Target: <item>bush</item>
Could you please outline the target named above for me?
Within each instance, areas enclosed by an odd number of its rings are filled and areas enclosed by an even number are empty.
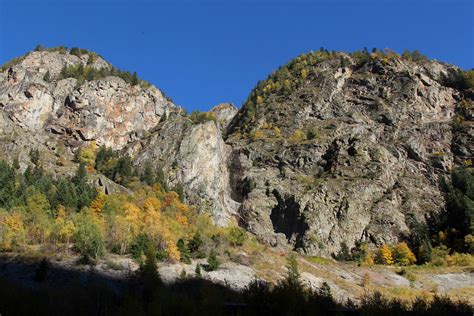
[[[242,189],[242,195],[246,197],[256,188],[256,183],[252,178],[246,177],[243,182]]]
[[[202,247],[204,243],[201,237],[201,233],[198,231],[194,234],[192,239],[188,241],[188,248],[191,253],[193,257],[198,258],[205,256],[202,251]]]
[[[415,264],[416,262],[416,257],[405,242],[401,242],[394,247],[393,252],[393,258],[395,263],[401,265],[405,266]]]
[[[306,134],[302,131],[298,129],[297,129],[291,137],[290,140],[293,142],[300,142],[306,140],[307,138]]]
[[[211,113],[205,112],[201,112],[197,110],[195,110],[191,113],[190,118],[194,125],[195,124],[201,124],[206,122],[211,121],[217,122],[216,117]]]
[[[441,83],[446,86],[462,91],[466,91],[474,88],[474,69],[468,70],[469,71],[464,71],[460,69],[452,70],[446,75],[442,74]]]
[[[434,248],[433,247],[431,258],[431,263],[436,266],[445,266],[447,265],[447,261],[446,259],[449,254],[450,250],[450,249],[445,246],[445,245],[441,245]]]
[[[247,237],[246,232],[242,229],[238,227],[231,227],[229,231],[229,236],[228,234],[229,241],[232,246],[242,246],[245,241]]]
[[[310,140],[315,139],[317,136],[317,132],[316,128],[312,128],[308,130],[307,134],[307,138]]]

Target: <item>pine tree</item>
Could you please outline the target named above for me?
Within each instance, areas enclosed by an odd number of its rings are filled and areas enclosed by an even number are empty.
[[[201,275],[201,265],[199,263],[196,265],[195,272],[198,277],[202,276]]]
[[[188,247],[185,243],[183,239],[179,239],[177,242],[177,246],[180,253],[180,258],[181,262],[183,262],[187,264],[190,264],[191,262],[191,255]]]
[[[220,263],[214,250],[211,250],[210,252],[207,260],[208,266],[209,271],[214,271],[218,269],[220,265]]]
[[[301,276],[299,271],[298,264],[296,257],[293,253],[289,253],[291,254],[287,257],[287,264],[286,266],[288,271],[287,272],[286,283],[291,286],[294,287],[300,287],[301,285],[301,279],[300,281]]]

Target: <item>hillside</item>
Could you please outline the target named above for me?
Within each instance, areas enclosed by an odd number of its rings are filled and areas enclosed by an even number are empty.
[[[221,104],[206,112],[187,113],[156,87],[140,79],[137,74],[119,70],[96,53],[77,48],[38,48],[4,65],[0,73],[0,237],[2,251],[38,254],[59,251],[66,260],[106,260],[101,258],[118,256],[118,263],[125,257],[143,266],[151,253],[163,263],[162,274],[170,273],[175,280],[179,271],[213,256],[225,261],[229,270],[239,271],[238,286],[245,286],[254,277],[274,283],[284,275],[282,256],[295,250],[305,271],[304,280],[320,285],[323,275],[330,275],[332,287],[342,299],[358,299],[364,291],[363,278],[375,262],[385,266],[429,263],[450,266],[446,271],[424,271],[431,282],[417,282],[397,275],[393,268],[375,267],[376,288],[393,296],[388,280],[399,280],[400,286],[413,287],[418,295],[435,283],[441,287],[442,273],[460,274],[462,282],[441,292],[453,295],[472,291],[472,256],[455,252],[472,253],[474,220],[473,130],[474,74],[445,63],[428,59],[417,52],[400,55],[390,51],[329,52],[324,49],[299,56],[258,83],[241,109],[229,104]],[[354,261],[363,266],[337,263],[320,257]],[[205,274],[222,282],[223,275]],[[451,285],[458,276],[447,276]]]

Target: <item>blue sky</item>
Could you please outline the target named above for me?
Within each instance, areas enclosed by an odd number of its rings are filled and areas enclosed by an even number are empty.
[[[405,49],[418,49],[430,57],[452,63],[466,69],[474,67],[474,1],[438,0],[425,1],[421,0],[325,0],[321,1],[299,0],[245,0],[237,1],[215,0],[177,0],[173,1],[145,0],[61,0],[0,0],[0,63],[31,50],[39,43],[47,47],[60,45],[83,47],[97,52],[119,68],[137,72],[143,78],[157,85],[178,104],[190,110],[197,109],[206,110],[221,102],[231,102],[240,106],[256,82],[300,53],[318,49],[322,46],[330,50],[350,51],[366,47],[391,48],[399,52]]]

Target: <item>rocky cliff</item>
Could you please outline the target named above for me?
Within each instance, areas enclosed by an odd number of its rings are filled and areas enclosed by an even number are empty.
[[[443,78],[456,71],[456,67],[435,61],[414,62],[400,57],[360,59],[343,53],[326,54],[324,58],[315,53],[301,56],[260,83],[240,111],[230,104],[222,104],[211,110],[207,119],[196,121],[168,99],[159,89],[143,82],[124,80],[109,63],[94,53],[73,54],[67,50],[44,50],[30,53],[7,65],[0,75],[0,143],[3,157],[9,160],[18,159],[23,166],[27,165],[29,148],[40,148],[53,171],[65,172],[55,161],[60,155],[70,161],[75,150],[93,142],[130,154],[135,165],[150,163],[163,169],[168,187],[182,186],[187,201],[210,213],[217,224],[226,225],[238,223],[272,246],[298,249],[310,254],[330,255],[338,252],[344,242],[350,249],[358,240],[375,244],[392,243],[411,234],[413,227],[444,211],[444,202],[437,178],[448,173],[454,163],[462,163],[472,158],[472,125],[457,126],[454,118],[462,112],[463,122],[472,120],[472,104],[462,98],[461,92],[446,85]],[[65,71],[69,67],[90,75],[76,78]]]

